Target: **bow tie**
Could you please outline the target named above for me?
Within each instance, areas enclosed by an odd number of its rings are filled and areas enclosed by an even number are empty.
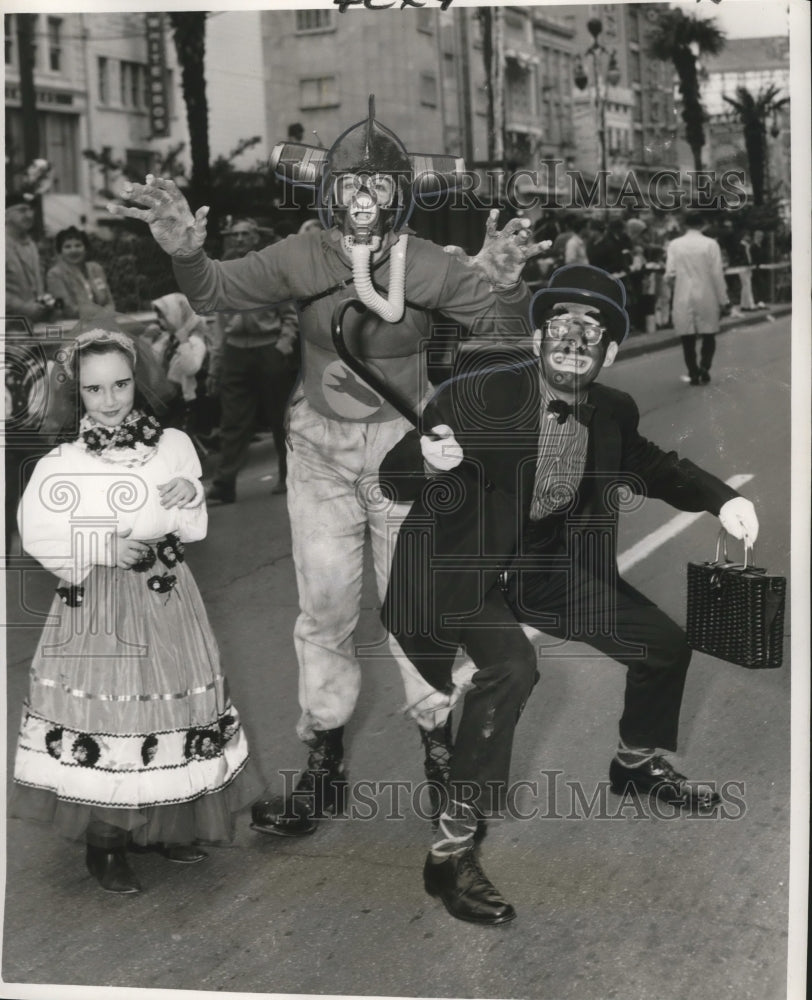
[[[561,399],[552,399],[547,406],[547,411],[557,415],[557,424],[562,425],[572,414],[583,426],[589,426],[595,410],[595,406],[587,403],[579,403],[574,406]]]

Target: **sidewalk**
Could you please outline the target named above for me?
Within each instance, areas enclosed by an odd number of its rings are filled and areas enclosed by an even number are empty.
[[[628,342],[624,345],[617,358],[618,362],[647,353],[661,350],[680,345],[680,336],[670,327],[659,330],[654,333],[630,332]],[[742,327],[773,320],[789,314],[791,310],[791,303],[777,303],[766,308],[738,315],[724,317],[720,324],[720,334]]]

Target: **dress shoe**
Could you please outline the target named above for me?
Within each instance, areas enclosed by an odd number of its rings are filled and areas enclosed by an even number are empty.
[[[206,500],[208,505],[220,505],[231,504],[236,501],[236,490],[232,487],[230,488],[213,482],[206,490]]]
[[[505,923],[514,919],[516,915],[514,908],[505,900],[483,872],[475,856],[475,849],[472,847],[462,852],[451,856],[439,863],[433,861],[431,853],[427,857],[424,868],[424,886],[429,895],[440,898],[450,915],[458,919],[476,924],[495,925]]]
[[[124,849],[107,850],[106,848],[87,845],[86,852],[86,863],[88,871],[97,881],[101,888],[108,892],[120,894],[133,894],[141,891],[141,885],[128,863]]]
[[[194,844],[189,843],[185,844],[165,844],[159,845],[159,853],[170,862],[189,865],[201,862],[208,858],[208,854]]]
[[[165,844],[161,842],[157,842],[146,845],[139,845],[131,843],[128,848],[132,853],[142,854],[151,853],[157,853],[172,862],[182,864],[193,864],[201,862],[208,858],[208,854],[196,845],[191,843],[183,844]]]
[[[307,765],[298,778],[294,792],[285,799],[280,797],[255,803],[252,807],[252,828],[260,832],[287,837],[296,837],[312,834],[316,828],[316,821],[325,818],[326,813],[338,814],[344,811],[347,792],[347,781],[344,769],[343,726],[331,730],[317,731],[306,743],[309,748]]]
[[[275,484],[270,491],[272,495],[283,495],[287,493],[287,489],[285,481],[280,481]]]
[[[698,376],[700,384],[707,384],[711,381],[711,377],[708,370],[703,368],[700,371]]]
[[[692,375],[689,377],[689,381],[692,386],[697,386],[701,384],[700,376],[698,375]]]
[[[251,828],[257,831],[282,837],[299,837],[315,833],[317,824],[308,805],[297,800],[284,800],[281,796],[272,799],[258,801],[251,807]]]
[[[648,794],[664,802],[680,803],[693,808],[712,808],[721,803],[721,798],[709,784],[690,781],[676,770],[668,760],[661,756],[656,756],[636,768],[623,765],[616,757],[610,762],[609,775],[612,791],[620,795],[630,788],[636,792]]]

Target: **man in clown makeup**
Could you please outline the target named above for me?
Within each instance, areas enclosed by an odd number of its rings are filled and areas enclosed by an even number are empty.
[[[608,770],[613,790],[628,788],[691,808],[712,806],[720,800],[709,784],[688,782],[662,753],[675,750],[683,688],[691,654],[683,630],[617,574],[617,514],[636,497],[655,497],[683,511],[709,511],[735,537],[752,546],[759,530],[754,505],[707,472],[646,440],[638,431],[639,411],[630,395],[595,382],[600,370],[612,364],[629,328],[623,285],[600,268],[577,264],[561,267],[531,302],[532,347],[475,347],[460,361],[458,374],[441,387],[422,413],[423,434],[414,429],[382,460],[380,479],[385,494],[414,504],[399,532],[382,619],[424,678],[440,692],[450,689],[453,658],[462,646],[477,668],[465,696],[450,760],[449,793],[424,870],[425,886],[456,918],[485,925],[510,921],[516,913],[483,872],[475,850],[479,821],[504,809],[515,725],[536,680],[536,654],[521,625],[528,625],[558,638],[582,641],[626,666],[626,687],[617,748]]]
[[[291,182],[318,184],[323,231],[301,233],[235,261],[211,261],[204,252],[207,207],[192,211],[172,181],[149,176],[145,185],[132,184],[126,196],[139,207],[110,206],[111,211],[147,222],[157,242],[171,255],[177,281],[197,312],[248,310],[292,300],[298,307],[303,373],[289,405],[288,502],[300,611],[293,634],[299,666],[300,717],[296,731],[309,749],[308,763],[287,802],[265,801],[253,807],[253,828],[286,837],[314,832],[314,819],[337,808],[345,791],[343,731],[359,695],[361,675],[352,637],[360,614],[364,535],[369,532],[379,595],[385,591],[394,540],[408,505],[381,502],[376,480],[380,460],[411,426],[395,408],[340,361],[331,340],[334,308],[347,298],[360,298],[367,311],[347,314],[345,336],[348,347],[409,406],[418,409],[430,391],[421,349],[431,337],[431,310],[439,310],[473,334],[493,331],[496,322],[523,332],[529,293],[520,278],[525,262],[543,248],[531,242],[528,220],[513,220],[498,234],[493,212],[481,254],[465,261],[406,230],[418,164],[443,159],[409,155],[396,135],[376,121],[371,97],[368,118],[344,132],[329,150],[288,143],[276,147],[270,160],[278,176]],[[460,691],[437,692],[394,647],[406,692],[406,711],[418,722],[428,777],[443,782],[451,738],[448,715]]]

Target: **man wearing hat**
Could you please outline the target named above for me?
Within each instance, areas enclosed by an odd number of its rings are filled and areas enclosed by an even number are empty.
[[[501,923],[516,915],[480,869],[475,854],[477,819],[500,807],[507,786],[514,727],[535,679],[535,654],[519,623],[530,625],[556,637],[583,641],[627,666],[627,679],[618,750],[609,767],[613,789],[629,786],[691,806],[714,803],[714,792],[687,782],[659,751],[676,749],[681,697],[691,653],[682,629],[616,573],[617,514],[630,495],[657,497],[684,511],[709,511],[736,537],[754,543],[759,526],[753,505],[711,474],[644,439],[638,431],[639,410],[629,395],[594,381],[602,368],[612,364],[629,328],[623,285],[604,271],[585,264],[561,267],[531,302],[532,350],[492,345],[469,353],[456,376],[440,388],[423,413],[423,435],[411,431],[383,460],[379,479],[387,496],[414,502],[399,534],[383,612],[384,623],[422,675],[440,691],[447,690],[457,647],[464,646],[477,669],[464,701],[450,764],[449,798],[424,871],[427,892],[440,897],[452,916],[477,923]]]
[[[45,292],[39,254],[36,244],[31,236],[35,220],[31,199],[19,192],[6,195],[5,210],[5,248],[6,252],[5,275],[5,310],[7,318],[22,318],[32,323],[47,319],[56,300]]]

